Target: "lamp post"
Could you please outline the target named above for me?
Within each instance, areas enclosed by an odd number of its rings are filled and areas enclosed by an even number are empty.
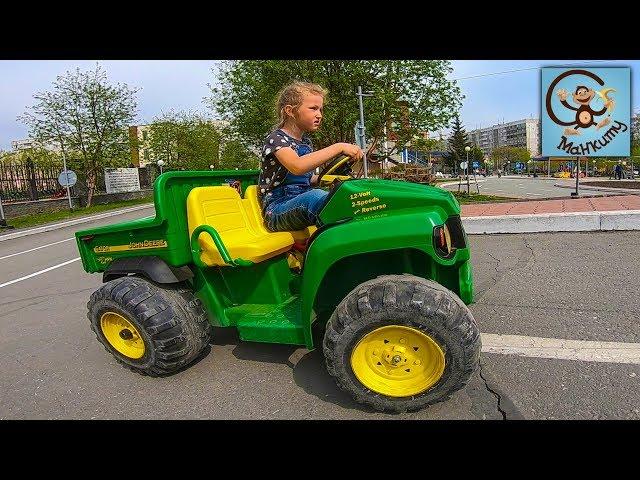
[[[530,158],[527,162],[527,176],[530,176],[530,165],[532,161]]]
[[[214,165],[210,165],[209,167],[211,171],[212,170],[213,172],[214,168]]]
[[[5,218],[3,209],[2,204],[2,199],[0,194],[0,227],[7,227],[6,219]]]
[[[596,160],[594,160],[596,159],[592,160],[592,176],[595,177],[595,170],[596,164]]]
[[[160,174],[164,173],[163,172],[163,165],[166,163],[162,160],[158,160],[157,163],[160,169]]]
[[[357,126],[359,132],[360,142],[360,146],[363,152],[363,159],[362,157],[364,172],[364,177],[367,178],[368,176],[368,168],[366,152],[366,146],[365,127],[364,118],[363,101],[363,97],[372,96],[372,92],[368,91],[365,93],[362,92],[362,87],[358,85],[358,92],[357,92],[359,104],[359,108],[360,120]]]
[[[466,170],[467,189],[467,193],[469,196],[470,192],[470,188],[468,171],[469,169],[469,153],[471,149],[469,145],[465,146],[466,156],[466,164],[465,172]]]

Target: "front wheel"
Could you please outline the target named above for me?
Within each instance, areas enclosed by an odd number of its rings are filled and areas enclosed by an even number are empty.
[[[479,330],[469,309],[455,294],[438,283],[410,275],[388,275],[362,283],[346,296],[338,306],[327,324],[323,345],[327,368],[340,387],[351,394],[357,402],[368,405],[380,411],[400,412],[417,410],[431,404],[443,401],[466,384],[478,365],[481,346]]]

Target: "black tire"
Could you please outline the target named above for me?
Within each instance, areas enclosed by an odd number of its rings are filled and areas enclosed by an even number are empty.
[[[438,283],[411,275],[385,275],[363,283],[348,294],[337,307],[327,324],[323,344],[327,370],[335,379],[339,387],[351,394],[357,402],[368,405],[379,411],[402,412],[418,410],[428,405],[446,400],[456,391],[464,387],[477,367],[481,348],[480,333],[471,312],[458,296]],[[408,397],[394,397],[371,391],[356,378],[351,365],[351,353],[362,337],[376,329],[389,325],[411,327],[431,337],[444,353],[445,365],[443,374],[434,385],[421,393]]]
[[[98,339],[111,354],[123,365],[140,374],[152,376],[157,376],[174,372],[195,360],[210,341],[211,327],[205,310],[202,304],[184,284],[160,285],[139,277],[128,276],[115,279],[106,283],[99,289],[93,293],[87,305],[90,324]],[[137,359],[124,355],[112,346],[105,336],[101,326],[101,318],[105,312],[114,312],[122,316],[138,330],[144,342],[144,355]]]

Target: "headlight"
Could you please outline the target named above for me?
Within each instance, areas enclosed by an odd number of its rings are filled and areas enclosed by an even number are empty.
[[[455,252],[455,248],[452,246],[451,235],[448,227],[445,223],[444,225],[434,227],[433,235],[434,247],[437,253],[441,256],[446,258],[451,256]]]

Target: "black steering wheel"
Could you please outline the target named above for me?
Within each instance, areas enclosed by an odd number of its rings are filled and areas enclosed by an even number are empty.
[[[335,176],[329,183],[331,183],[335,178],[344,177],[352,177],[352,167],[351,157],[344,155],[339,155],[325,164],[318,174],[318,185],[325,176]]]

